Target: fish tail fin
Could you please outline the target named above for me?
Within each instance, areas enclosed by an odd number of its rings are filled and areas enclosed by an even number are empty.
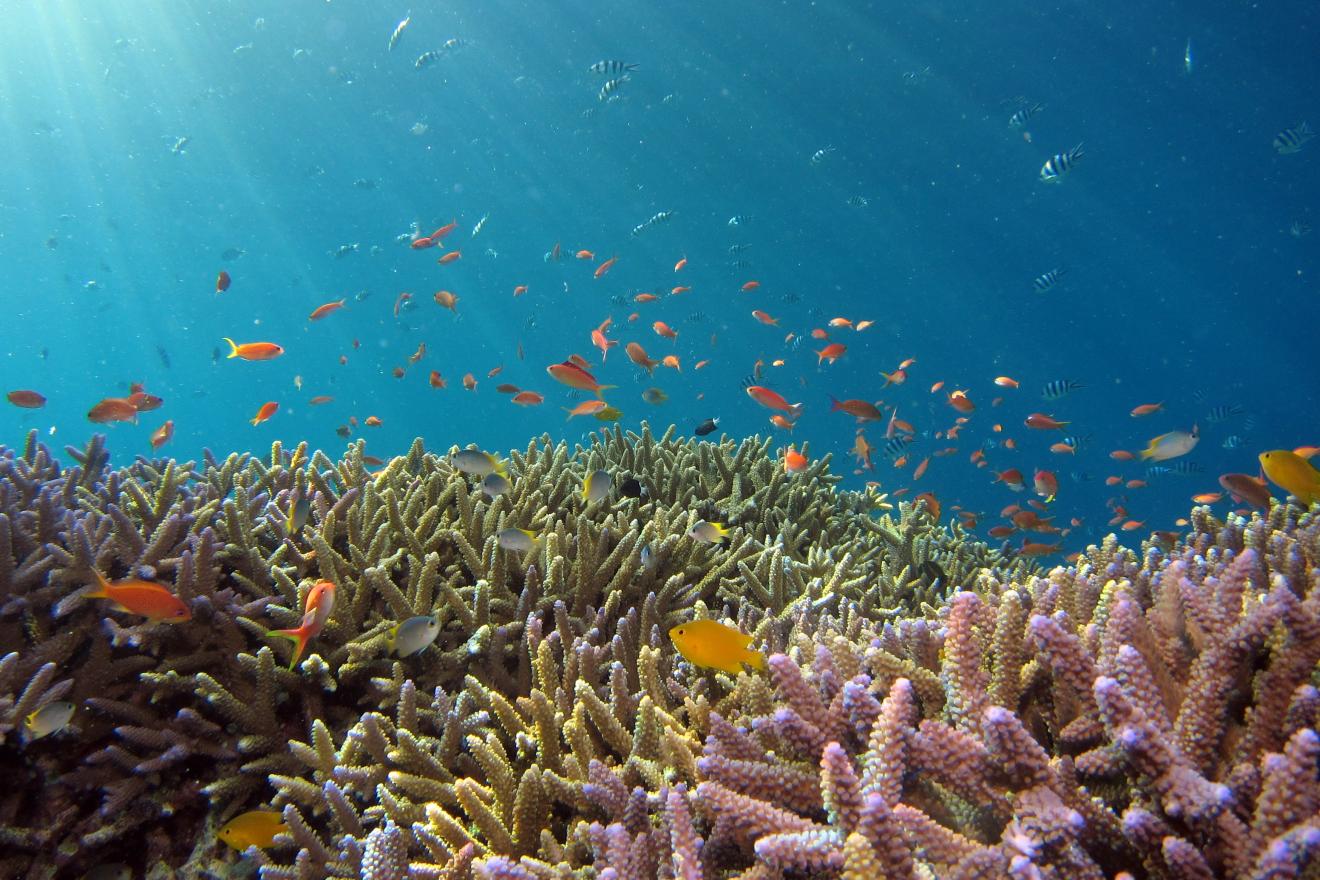
[[[229,344],[231,351],[227,358],[234,358],[238,356],[238,346],[233,340],[227,337],[223,337],[224,341]]]
[[[97,569],[93,568],[92,573],[95,577],[97,586],[94,591],[84,594],[84,598],[110,598],[109,589],[110,585],[103,575]]]
[[[763,671],[767,668],[766,659],[762,652],[748,649],[743,661],[756,670]]]
[[[301,626],[295,629],[275,630],[268,630],[266,635],[287,639],[294,643],[294,648],[288,668],[292,670],[296,665],[305,650],[310,637],[309,632]]]
[[[793,404],[789,406],[789,410],[794,421],[801,417],[804,406],[801,402],[797,404]]]
[[[843,409],[842,403],[836,398],[832,395],[828,395],[831,401],[831,411],[837,411]]]
[[[884,377],[885,381],[883,387],[888,387],[893,382],[891,374],[881,371],[880,375]]]
[[[603,393],[604,391],[617,388],[619,386],[613,385],[599,385],[595,390],[596,395],[599,399],[604,400]]]

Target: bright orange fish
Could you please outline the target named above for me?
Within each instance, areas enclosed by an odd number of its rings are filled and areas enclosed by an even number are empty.
[[[318,307],[311,312],[309,316],[309,321],[318,321],[341,308],[345,305],[347,299],[339,299],[341,300],[326,303]]]
[[[439,290],[434,295],[434,299],[437,304],[452,311],[456,311],[456,304],[459,298],[458,296],[447,290]]]
[[[792,444],[785,450],[784,457],[784,469],[786,473],[796,473],[806,469],[808,465],[808,459],[796,450]]]
[[[227,358],[239,358],[250,361],[269,360],[284,354],[284,349],[275,343],[265,342],[257,342],[238,344],[227,337],[223,340],[230,345],[231,351]]]
[[[765,312],[760,310],[753,310],[751,314],[755,318],[761,323],[772,326],[778,326],[778,320]]]
[[[446,265],[461,259],[461,250],[455,250],[442,255],[436,262],[441,265]]]
[[[608,272],[617,261],[618,257],[613,255],[612,257],[599,265],[594,272],[594,278],[598,279]]]
[[[1032,413],[1024,421],[1027,427],[1039,430],[1058,430],[1070,423],[1069,422],[1059,421],[1048,415],[1040,413]]]
[[[702,369],[710,363],[709,359],[704,359],[697,362],[694,366],[693,370],[698,370]]]
[[[227,271],[221,270],[218,274],[216,284],[216,293],[219,294],[228,290],[231,284],[232,279]]]
[[[755,401],[765,407],[785,412],[795,421],[799,418],[803,408],[803,404],[789,404],[784,397],[770,389],[762,386],[753,385],[746,388],[746,393]]]
[[[606,361],[609,349],[619,344],[617,340],[609,340],[601,329],[597,328],[592,330],[590,335],[594,346],[598,348],[602,354],[602,364]]]
[[[171,420],[167,420],[150,436],[150,444],[153,449],[158,449],[172,439],[174,431],[174,422]]]
[[[371,415],[364,420],[364,425],[371,427],[378,427],[383,424],[382,420],[378,417]]]
[[[853,322],[849,319],[842,317],[831,318],[828,324],[832,327],[851,327]]]
[[[633,297],[634,302],[639,303],[646,303],[655,301],[659,298],[654,294],[645,292],[637,294]]]
[[[1108,456],[1112,459],[1123,461],[1133,460],[1135,456],[1132,452],[1120,449],[1111,452]]]
[[[251,425],[255,426],[270,419],[277,411],[279,407],[278,402],[266,402],[261,406],[256,415],[251,421]]]
[[[1133,408],[1130,414],[1133,417],[1140,417],[1156,413],[1163,409],[1163,402],[1152,404],[1143,404]]]
[[[761,282],[754,280],[749,280],[741,285],[741,290],[744,292],[749,292],[761,287]]]
[[[92,569],[98,585],[94,591],[84,594],[84,598],[101,598],[108,599],[115,603],[118,609],[146,617],[153,622],[182,623],[191,619],[190,609],[179,597],[161,584],[137,579],[126,579],[113,582],[108,582],[99,571]]]
[[[87,416],[88,420],[97,423],[124,422],[132,422],[136,424],[138,415],[137,409],[127,398],[105,398],[100,401],[89,411]]]
[[[446,387],[446,381],[438,370],[431,370],[429,377],[429,383],[431,387],[442,389]]]
[[[584,401],[578,404],[573,409],[563,408],[569,414],[568,419],[582,415],[593,415],[605,409],[607,405],[605,401],[598,399]]]
[[[856,323],[853,329],[857,332],[861,332],[874,325],[875,322],[871,320],[863,320]]]
[[[968,413],[975,410],[975,405],[967,396],[965,392],[960,390],[955,390],[949,394],[948,399],[950,406],[961,413]]]
[[[1192,501],[1198,504],[1212,504],[1218,502],[1224,497],[1224,493],[1220,492],[1210,492],[1206,493],[1202,493],[1192,496]]]
[[[431,234],[430,238],[437,242],[441,241],[445,237],[454,231],[457,227],[457,221],[454,220],[438,229]]]
[[[422,359],[426,353],[427,350],[426,343],[422,341],[415,352],[407,358],[410,365],[414,365]]]
[[[669,340],[676,340],[678,333],[662,321],[655,321],[652,326],[655,333]]]
[[[682,270],[686,266],[688,261],[686,257],[682,257],[674,266],[673,271],[676,273]]]
[[[818,365],[828,359],[832,364],[845,353],[847,349],[846,345],[839,343],[830,343],[820,350],[815,352],[818,356]]]
[[[601,397],[604,390],[615,387],[611,385],[602,385],[587,371],[571,361],[567,361],[551,365],[546,368],[547,373],[557,381],[574,389],[589,391]]]
[[[1006,376],[1001,376],[994,379],[994,384],[995,384],[1001,387],[1016,389],[1020,387],[1020,383],[1016,380]]]
[[[663,365],[681,372],[681,366],[679,356],[672,354],[665,356],[662,360]]]
[[[513,292],[513,296],[516,297],[520,296],[526,293],[528,289],[528,285],[523,284],[515,286]]]
[[[295,643],[289,668],[293,669],[304,652],[309,641],[319,635],[332,613],[336,591],[335,583],[328,581],[319,581],[311,588],[306,597],[302,621],[297,628],[267,631],[267,635],[288,639]]]
[[[914,481],[919,479],[923,476],[927,469],[931,458],[927,456],[918,464],[913,473],[912,478]]]
[[[689,286],[676,286],[671,288],[670,295],[677,295],[689,292],[692,288]]]
[[[769,417],[770,422],[775,426],[781,429],[791,432],[795,426],[795,422],[784,416],[777,413]]]
[[[589,250],[583,249],[575,252],[575,257],[580,260],[591,260],[595,258],[595,254]]]
[[[503,364],[500,364],[488,371],[487,376],[489,378],[494,378],[502,372],[503,368]]]
[[[625,350],[630,360],[635,364],[647,370],[649,374],[653,374],[654,368],[662,363],[661,361],[650,359],[644,348],[638,342],[630,342],[626,345]]]
[[[520,391],[511,400],[516,404],[526,406],[540,405],[544,400],[542,395],[533,391]]]
[[[308,401],[309,405],[323,405],[332,402],[334,398],[328,395],[319,395],[313,397]]]
[[[410,244],[410,249],[419,250],[429,248],[435,246],[436,243],[434,239],[430,237],[420,237],[413,240]]]

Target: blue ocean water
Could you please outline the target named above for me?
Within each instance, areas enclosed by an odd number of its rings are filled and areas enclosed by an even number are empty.
[[[1057,473],[1056,522],[1082,521],[1063,544],[1073,550],[1103,534],[1115,503],[1146,528],[1167,529],[1222,472],[1257,472],[1257,452],[1317,443],[1317,204],[1320,140],[1284,156],[1270,146],[1278,131],[1319,121],[1315,3],[1041,4],[1009,3],[650,3],[102,2],[6,3],[0,38],[0,254],[5,390],[36,389],[49,399],[44,409],[4,408],[0,443],[17,444],[31,427],[59,445],[107,431],[116,461],[152,454],[148,437],[167,418],[176,434],[159,452],[184,459],[307,441],[334,454],[351,416],[370,453],[385,458],[421,436],[434,451],[474,442],[490,450],[520,448],[543,433],[579,441],[602,423],[561,412],[581,400],[544,371],[576,351],[588,358],[627,428],[691,427],[711,416],[733,437],[776,431],[742,385],[761,360],[762,382],[805,408],[788,441],[833,459],[847,486],[930,492],[995,524],[1000,507],[1027,499],[991,482],[1000,469]],[[873,470],[853,473],[854,420],[829,407],[830,397],[883,400],[918,432],[901,470],[877,451]],[[1108,454],[1198,424],[1193,475],[1157,475]],[[87,410],[137,381],[166,402],[134,424],[92,425]],[[287,353],[267,363],[225,359],[225,338],[279,342]],[[591,65],[604,59],[638,65],[606,101]],[[1038,179],[1043,162],[1081,142],[1085,154],[1057,185]],[[628,341],[682,362],[648,377],[623,354]],[[935,436],[953,426],[952,389],[964,389],[976,406],[955,441]],[[817,366],[815,327],[848,347],[839,362]],[[453,220],[459,224],[440,249],[412,250],[408,241]],[[588,333],[608,318],[615,347],[602,366]],[[1033,411],[1071,422],[1062,432],[1031,431],[1022,422]],[[541,406],[513,406],[500,381],[544,394]],[[1086,386],[1055,402],[1041,399],[1041,387],[1059,379]],[[880,375],[915,357],[904,385],[886,388]],[[345,308],[313,324],[310,310],[343,297]],[[827,326],[833,317],[874,321],[865,332]],[[1063,267],[1061,283],[1038,293],[1032,279]],[[1085,440],[1074,455],[1048,452],[1065,435]],[[440,288],[459,295],[455,314],[431,300]],[[248,424],[265,401],[281,404],[270,422]],[[1022,128],[1007,124],[1016,109],[1042,104]],[[865,426],[871,445],[883,446],[885,421]],[[1108,476],[1148,480],[1145,488],[1105,485]],[[1161,401],[1165,410],[1138,420],[1131,408]],[[657,407],[640,398],[653,385],[670,397]],[[679,331],[673,342],[652,332],[657,319]],[[915,463],[949,447],[918,480]],[[1222,422],[1206,419],[1213,407],[1241,408]],[[228,292],[214,291],[220,269],[233,276]],[[994,386],[996,375],[1019,380],[1017,391]]]

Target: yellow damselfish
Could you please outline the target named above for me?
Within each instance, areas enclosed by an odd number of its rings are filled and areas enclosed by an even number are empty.
[[[267,810],[252,810],[239,815],[232,819],[221,828],[217,835],[221,841],[237,851],[243,852],[250,846],[265,848],[272,846],[275,835],[288,831],[288,826],[284,823],[280,812]]]
[[[1259,460],[1265,475],[1274,483],[1295,496],[1300,504],[1307,506],[1320,501],[1320,472],[1304,458],[1289,450],[1274,450],[1259,454]]]
[[[742,671],[742,664],[746,663],[756,669],[764,669],[766,665],[764,654],[748,648],[752,638],[736,629],[712,620],[698,620],[673,627],[668,633],[679,653],[690,662],[698,666],[716,669],[734,675]]]

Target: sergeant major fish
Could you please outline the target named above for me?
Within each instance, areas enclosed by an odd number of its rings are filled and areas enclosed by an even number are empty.
[[[1272,144],[1277,153],[1281,155],[1296,154],[1309,141],[1315,137],[1307,122],[1303,121],[1294,127],[1282,130],[1274,137]]]
[[[1046,161],[1042,167],[1039,175],[1041,180],[1048,183],[1056,183],[1061,182],[1062,176],[1072,170],[1078,160],[1084,156],[1083,145],[1080,143],[1066,152],[1055,155]]]
[[[410,23],[410,17],[406,17],[398,23],[394,29],[388,41],[388,51],[392,51],[398,43],[404,31]]]

